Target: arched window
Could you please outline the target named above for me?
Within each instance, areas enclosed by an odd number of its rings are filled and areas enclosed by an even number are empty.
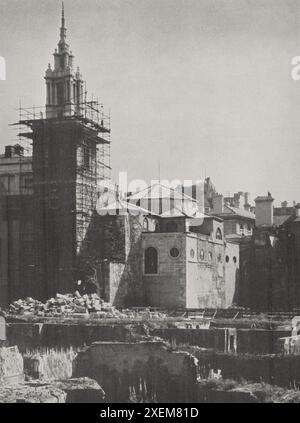
[[[153,247],[148,247],[145,251],[144,259],[145,263],[145,274],[157,274],[158,272],[158,255],[157,250]]]
[[[168,222],[166,225],[166,231],[169,232],[177,232],[177,224],[174,222]]]
[[[222,240],[223,236],[222,238],[222,233],[220,228],[218,228],[216,232],[216,239],[218,240]]]

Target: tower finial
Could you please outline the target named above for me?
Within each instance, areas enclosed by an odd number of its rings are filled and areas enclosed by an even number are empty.
[[[64,10],[64,2],[62,2],[62,11],[61,20],[60,37],[60,43],[65,43],[66,35],[65,21]]]
[[[65,24],[64,9],[64,2],[62,2],[62,15],[61,19],[62,23],[62,28],[65,28]]]

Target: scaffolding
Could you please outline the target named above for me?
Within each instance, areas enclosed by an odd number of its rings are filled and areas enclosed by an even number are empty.
[[[98,101],[93,99],[87,102],[85,93],[84,100],[74,108],[74,113],[66,116],[61,112],[58,117],[47,118],[45,106],[41,107],[34,106],[30,108],[18,107],[19,121],[11,126],[19,129],[18,130],[17,138],[20,145],[26,145],[26,150],[28,155],[32,155],[32,143],[34,127],[40,122],[51,122],[58,123],[61,121],[73,121],[78,122],[86,128],[85,135],[79,142],[76,147],[76,234],[77,252],[79,252],[85,239],[91,221],[91,217],[96,207],[97,200],[103,191],[103,186],[111,180],[111,170],[110,155],[111,143],[110,114],[104,113],[103,104]]]

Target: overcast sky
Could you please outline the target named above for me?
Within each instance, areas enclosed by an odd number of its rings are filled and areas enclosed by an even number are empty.
[[[112,157],[113,175],[116,180],[119,171],[128,171],[129,177],[150,180],[158,176],[158,161],[161,160],[161,178],[197,179],[210,176],[218,191],[227,194],[240,190],[250,191],[253,197],[271,192],[277,201],[300,201],[299,183],[300,179],[300,82],[291,79],[291,58],[300,55],[300,0],[64,0],[68,41],[86,82],[89,93],[99,98],[112,113]],[[53,52],[59,38],[61,2],[57,0],[0,0],[0,55],[5,57],[7,65],[7,81],[0,81],[0,146],[14,142],[14,133],[7,124],[18,120],[17,108],[20,98],[23,106],[43,105],[45,101],[44,72],[49,62],[53,63]]]

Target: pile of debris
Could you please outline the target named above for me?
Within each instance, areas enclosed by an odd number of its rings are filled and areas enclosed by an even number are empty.
[[[86,316],[86,317],[91,316],[101,318],[143,319],[162,318],[166,317],[165,313],[151,311],[148,309],[136,310],[128,309],[121,311],[118,310],[109,303],[105,302],[96,293],[82,295],[77,291],[73,294],[61,294],[57,293],[55,297],[48,300],[44,303],[29,297],[15,301],[10,305],[7,311],[8,315],[16,315],[46,317],[66,317],[71,316],[75,317]]]
[[[43,317],[56,317],[72,315],[87,315],[90,313],[96,313],[101,317],[107,318],[112,317],[121,317],[121,313],[108,303],[106,303],[96,294],[86,294],[82,295],[77,291],[73,294],[56,294],[55,298],[51,298],[44,303],[29,297],[15,301],[8,307],[8,314],[15,315],[33,315]]]

